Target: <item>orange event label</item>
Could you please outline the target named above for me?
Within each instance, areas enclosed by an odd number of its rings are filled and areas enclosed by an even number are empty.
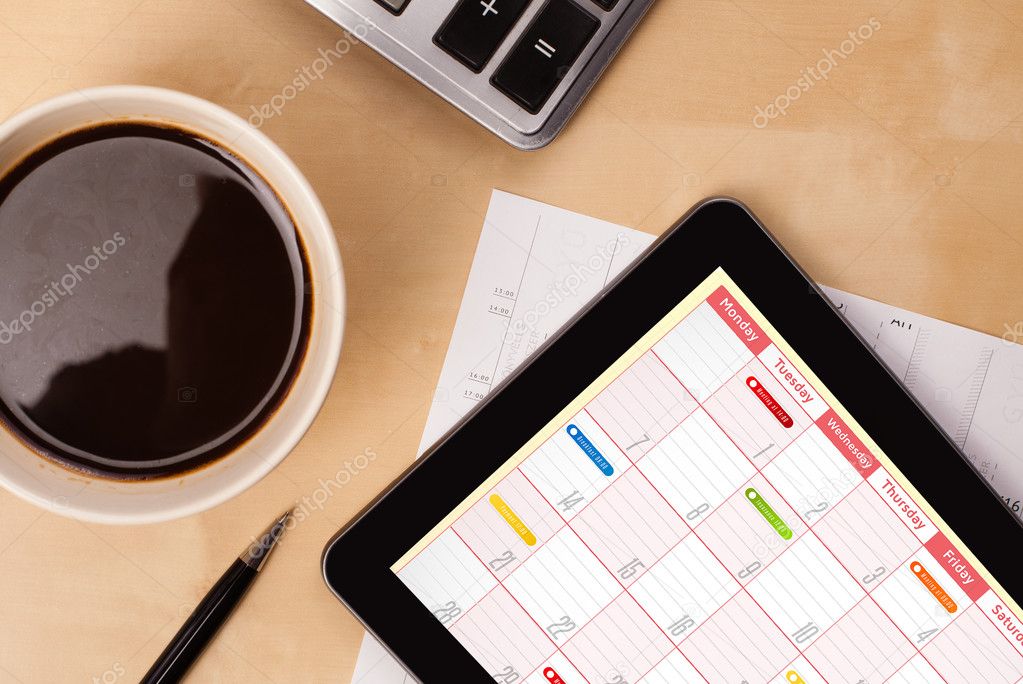
[[[911,563],[910,568],[914,574],[949,614],[954,613],[958,610],[958,606],[932,575],[928,572],[920,562],[916,561]]]

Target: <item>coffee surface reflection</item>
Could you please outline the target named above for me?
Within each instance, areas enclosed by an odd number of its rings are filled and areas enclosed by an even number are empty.
[[[78,469],[117,478],[153,478],[196,468],[231,451],[261,427],[286,394],[304,356],[311,316],[306,258],[293,221],[272,188],[248,166],[217,145],[182,130],[144,124],[108,124],[64,136],[36,151],[0,180],[0,413],[6,426],[40,454]]]

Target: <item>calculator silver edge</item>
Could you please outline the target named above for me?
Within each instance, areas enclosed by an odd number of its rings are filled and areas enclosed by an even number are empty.
[[[651,5],[655,0],[621,0],[612,12],[604,12],[593,5],[591,12],[602,19],[601,28],[542,110],[536,116],[527,112],[489,84],[489,79],[516,42],[516,38],[546,3],[534,1],[516,24],[510,38],[504,42],[480,74],[473,73],[433,43],[433,35],[456,4],[456,0],[412,0],[402,15],[396,17],[372,0],[304,0],[310,5],[470,117],[516,148],[524,150],[538,149],[550,143],[562,129]]]

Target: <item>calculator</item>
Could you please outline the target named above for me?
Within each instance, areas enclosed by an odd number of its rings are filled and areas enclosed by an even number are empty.
[[[305,0],[315,8],[502,139],[520,149],[537,149],[554,140],[654,0]]]

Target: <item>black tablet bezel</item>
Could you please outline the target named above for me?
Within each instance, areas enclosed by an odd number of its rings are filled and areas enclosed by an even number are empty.
[[[328,586],[416,677],[424,681],[494,681],[389,568],[685,297],[721,266],[1013,598],[1023,600],[1023,578],[1009,549],[1023,547],[1023,526],[960,452],[851,328],[816,286],[745,207],[732,199],[707,199],[688,213],[593,303],[426,454],[328,543],[323,555],[323,572]]]

